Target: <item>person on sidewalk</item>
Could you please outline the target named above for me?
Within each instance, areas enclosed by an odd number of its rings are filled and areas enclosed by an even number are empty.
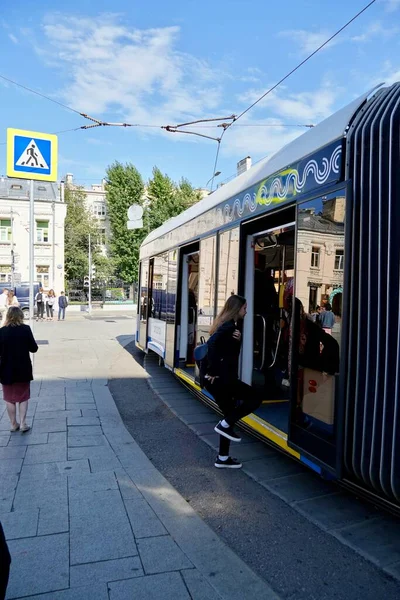
[[[37,308],[37,312],[36,321],[40,321],[39,320],[43,321],[44,314],[45,300],[45,296],[44,291],[42,287],[40,287],[38,292],[35,297],[35,301]]]
[[[56,302],[56,297],[55,293],[53,289],[51,289],[47,295],[46,298],[46,310],[47,320],[53,320],[54,316],[54,306]]]
[[[261,402],[256,393],[251,387],[239,380],[238,375],[238,367],[242,335],[237,323],[243,320],[247,311],[246,299],[237,295],[232,295],[226,302],[224,307],[215,320],[210,331],[211,335],[207,343],[208,349],[207,359],[208,364],[205,387],[211,393],[222,412],[224,418],[216,425],[215,430],[220,436],[219,454],[215,462],[215,468],[241,468],[242,464],[230,456],[230,441],[241,442],[241,437],[232,429],[235,423],[258,408]]]
[[[12,306],[16,306],[19,307],[19,302],[13,290],[9,290],[8,293],[6,303],[7,309]]]
[[[60,318],[65,319],[65,314],[68,303],[66,296],[62,290],[58,299],[58,304],[59,308],[58,315],[58,321],[60,321]]]
[[[332,329],[335,324],[335,316],[333,312],[332,311],[332,307],[328,302],[325,306],[325,310],[321,313],[320,322],[321,327],[326,331],[326,333],[330,334],[332,333]]]
[[[5,318],[8,308],[7,303],[8,291],[10,291],[6,288],[4,288],[2,293],[0,296],[0,308],[1,326],[4,325]]]
[[[3,390],[3,396],[6,403],[7,412],[11,423],[11,433],[20,430],[23,434],[31,428],[26,424],[26,417],[30,392],[30,383],[33,379],[32,366],[29,352],[36,353],[38,348],[30,327],[24,324],[24,314],[20,308],[13,306],[8,309],[5,324],[0,330],[0,380]],[[16,404],[19,403],[19,413],[20,423],[17,423]]]
[[[11,558],[6,540],[1,522],[0,523],[0,600],[5,600],[6,596],[6,592],[9,578],[9,574],[11,562]]]

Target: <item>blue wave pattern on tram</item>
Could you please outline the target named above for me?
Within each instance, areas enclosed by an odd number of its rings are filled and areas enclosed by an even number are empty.
[[[320,186],[340,180],[342,149],[341,143],[336,142],[320,150],[313,158],[309,157],[269,177],[246,191],[243,197],[231,200],[222,207],[217,208],[218,222],[222,224],[228,223],[255,213],[258,210],[262,210],[271,205],[288,201],[300,194],[307,193]]]

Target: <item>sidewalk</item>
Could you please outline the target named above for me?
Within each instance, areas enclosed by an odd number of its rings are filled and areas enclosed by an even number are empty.
[[[128,331],[127,321],[115,324],[67,321],[61,324],[38,323],[34,337],[44,342],[35,361],[36,380],[33,385],[28,421],[34,425],[28,434],[10,434],[8,418],[1,403],[0,434],[0,517],[5,530],[13,560],[7,599],[22,598],[57,600],[171,600],[212,600],[217,599],[244,600],[253,596],[263,599],[279,600],[269,586],[244,564],[198,516],[190,506],[154,467],[125,428],[107,386],[107,377],[111,365],[115,366],[124,352],[114,335]],[[133,338],[128,335],[124,339],[127,343]]]

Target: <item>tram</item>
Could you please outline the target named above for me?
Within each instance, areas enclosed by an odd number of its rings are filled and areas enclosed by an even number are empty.
[[[208,336],[212,321],[231,293],[246,296],[249,312],[244,320],[240,378],[263,394],[261,407],[239,424],[319,473],[348,482],[398,507],[400,496],[400,83],[369,91],[278,151],[149,234],[140,247],[139,294],[136,345],[145,352],[156,352],[171,371],[208,404],[217,408],[210,394],[200,388],[192,353],[197,343]],[[320,307],[333,316],[324,343],[314,341]]]

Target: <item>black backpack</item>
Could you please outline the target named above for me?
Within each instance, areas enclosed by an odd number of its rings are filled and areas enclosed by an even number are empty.
[[[203,335],[200,338],[200,344],[198,344],[194,350],[194,356],[196,364],[199,370],[200,387],[203,388],[205,387],[205,376],[207,375],[208,363],[208,346]]]

